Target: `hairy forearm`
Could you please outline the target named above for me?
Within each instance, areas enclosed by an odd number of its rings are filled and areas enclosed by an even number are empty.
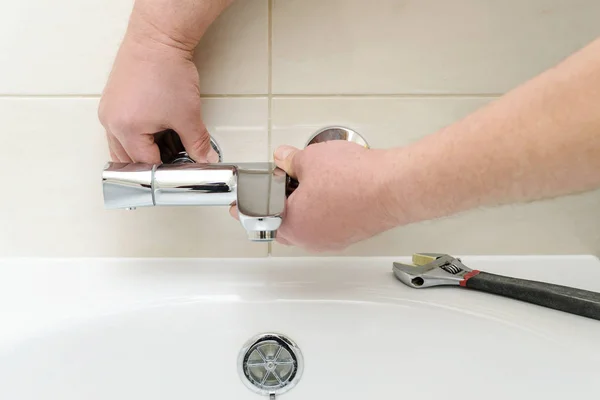
[[[410,146],[390,151],[389,170],[394,171],[391,186],[391,202],[401,224],[440,217],[477,207],[529,201],[585,191],[600,187],[600,39],[572,56],[553,69],[549,70],[468,117]]]
[[[152,42],[159,45],[166,45],[186,51],[192,52],[211,23],[231,4],[233,0],[136,0],[134,5],[129,24],[126,37],[138,41]]]

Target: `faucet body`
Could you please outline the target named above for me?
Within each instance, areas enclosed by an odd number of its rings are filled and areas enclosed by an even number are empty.
[[[271,162],[230,164],[201,164],[197,163],[163,164],[118,163],[110,162],[105,167],[103,173],[103,189],[105,207],[111,209],[133,209],[139,207],[166,206],[226,206],[237,205],[240,222],[247,232],[250,240],[257,241],[271,241],[275,239],[277,231],[281,224],[285,205],[286,195],[287,175]]]

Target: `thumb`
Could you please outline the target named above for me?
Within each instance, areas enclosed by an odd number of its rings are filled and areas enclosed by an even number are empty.
[[[287,173],[291,178],[299,179],[301,174],[300,167],[298,161],[298,154],[301,150],[291,146],[285,145],[277,148],[274,153],[274,158],[276,165]]]
[[[219,159],[218,155],[211,145],[209,133],[201,120],[195,124],[192,124],[176,129],[180,137],[182,143],[190,157],[197,162],[201,163],[205,162],[216,163]]]

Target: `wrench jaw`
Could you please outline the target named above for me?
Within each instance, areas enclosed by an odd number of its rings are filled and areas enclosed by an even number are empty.
[[[413,255],[413,265],[393,262],[393,270],[395,277],[408,286],[419,289],[436,286],[459,286],[465,275],[472,270],[467,267],[458,259],[445,254],[431,253],[417,253]]]

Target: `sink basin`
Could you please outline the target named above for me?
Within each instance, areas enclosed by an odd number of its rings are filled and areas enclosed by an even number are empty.
[[[249,260],[99,259],[45,260],[39,259],[0,260],[0,399],[13,400],[134,400],[261,399],[244,385],[238,373],[238,356],[246,341],[260,333],[277,332],[293,339],[303,353],[304,371],[296,386],[278,399],[381,399],[385,398],[430,399],[593,399],[600,395],[597,373],[600,362],[600,322],[500,297],[458,288],[410,289],[393,277],[392,261],[410,261],[405,258],[272,258]],[[600,291],[600,260],[591,256],[564,257],[461,257],[465,265],[481,270]]]

